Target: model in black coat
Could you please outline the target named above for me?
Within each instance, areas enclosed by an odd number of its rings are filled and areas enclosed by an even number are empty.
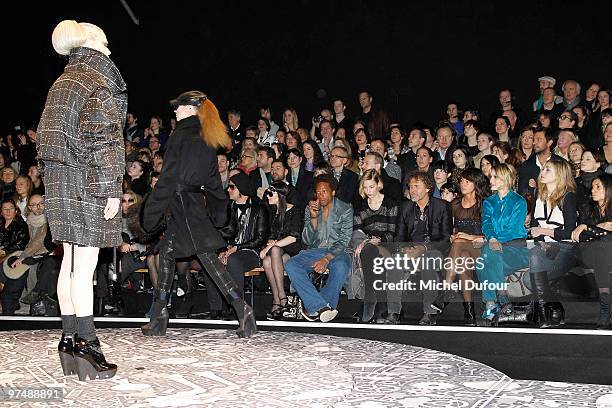
[[[168,144],[162,171],[156,186],[144,206],[143,227],[149,231],[155,229],[167,212],[171,214],[167,221],[166,244],[160,252],[160,269],[159,284],[151,314],[151,321],[141,329],[145,335],[164,335],[167,327],[168,313],[166,305],[167,291],[171,284],[174,273],[173,259],[196,256],[219,290],[236,311],[240,325],[237,334],[241,337],[249,337],[257,331],[253,311],[242,299],[237,286],[217,257],[216,250],[227,245],[217,229],[226,223],[228,199],[222,187],[216,156],[216,149],[232,144],[220,119],[216,108],[201,91],[190,91],[182,94],[170,103],[175,107],[178,123]],[[177,263],[179,270],[183,269],[188,273],[189,261]]]

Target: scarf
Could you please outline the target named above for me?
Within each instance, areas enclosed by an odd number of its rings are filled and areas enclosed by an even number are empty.
[[[32,213],[27,217],[27,224],[28,224],[35,228],[39,228],[43,226],[43,225],[47,223],[47,220],[45,214],[36,215]]]

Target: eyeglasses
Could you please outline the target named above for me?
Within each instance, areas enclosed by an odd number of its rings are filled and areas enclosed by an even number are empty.
[[[343,156],[332,154],[328,157],[333,158],[348,158],[345,156]]]
[[[43,207],[44,205],[44,203],[42,202],[40,203],[32,203],[28,206],[31,208]]]
[[[559,117],[559,120],[563,119],[564,120],[570,120],[572,119],[571,116],[567,115],[563,115]]]
[[[252,158],[252,159],[256,157],[248,155],[242,155],[241,158],[246,158],[244,157],[251,158]]]
[[[236,187],[235,185],[231,184],[229,184],[228,187],[228,189],[235,189]]]
[[[133,203],[136,201],[133,199],[124,199],[123,198],[122,203]]]

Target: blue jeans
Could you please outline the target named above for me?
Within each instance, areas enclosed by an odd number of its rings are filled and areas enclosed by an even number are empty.
[[[496,251],[491,249],[486,242],[482,250],[482,255],[484,267],[482,269],[476,268],[478,278],[480,283],[501,284],[505,283],[505,277],[519,270],[529,266],[529,253],[526,247],[521,245],[503,244],[502,251]],[[486,288],[482,290],[482,299],[485,304],[488,300],[497,302],[497,290]]]
[[[312,266],[314,262],[318,261],[327,253],[327,249],[323,248],[311,249],[303,250],[297,255],[288,260],[285,265],[285,269],[295,289],[308,313],[313,314],[322,308],[329,305],[333,310],[337,306],[340,292],[349,272],[351,266],[350,257],[345,252],[334,257],[328,264],[329,274],[325,285],[319,293],[308,275],[313,271]]]

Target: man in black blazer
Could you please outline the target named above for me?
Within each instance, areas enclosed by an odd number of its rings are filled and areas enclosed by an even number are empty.
[[[287,162],[289,169],[287,176],[287,181],[297,190],[298,198],[298,206],[301,208],[305,208],[308,202],[313,198],[309,196],[312,191],[313,181],[313,172],[307,171],[303,165],[303,155],[299,150],[294,148],[289,150],[287,153]]]
[[[362,172],[373,168],[380,175],[384,186],[382,191],[384,195],[392,199],[393,201],[398,202],[402,200],[402,190],[400,182],[396,179],[388,175],[384,169],[384,159],[379,153],[371,152],[364,157]]]
[[[442,311],[434,302],[438,294],[438,290],[421,286],[421,284],[435,284],[441,281],[435,263],[443,264],[440,260],[446,255],[452,232],[452,214],[448,203],[432,196],[434,188],[434,182],[429,174],[422,172],[416,172],[409,175],[408,182],[411,200],[404,201],[401,206],[397,240],[400,244],[400,253],[406,254],[414,260],[421,258],[429,264],[415,269],[421,276],[420,280],[415,279],[416,275],[413,270],[410,278],[423,293],[423,316],[418,323],[422,325],[436,325],[436,315]],[[432,262],[435,258],[439,262]]]
[[[547,161],[551,159],[560,160],[564,160],[563,158],[551,152],[554,146],[555,140],[552,130],[548,128],[539,128],[534,131],[533,144],[534,154],[531,155],[530,159],[523,163],[518,169],[518,193],[524,197],[528,194],[531,195],[533,204],[537,196],[537,180],[541,170]]]
[[[358,191],[359,189],[359,178],[357,174],[345,167],[347,165],[349,156],[347,150],[343,147],[335,147],[331,150],[330,159],[330,163],[334,176],[338,182],[338,188],[335,197],[345,202],[355,206],[359,197]]]

